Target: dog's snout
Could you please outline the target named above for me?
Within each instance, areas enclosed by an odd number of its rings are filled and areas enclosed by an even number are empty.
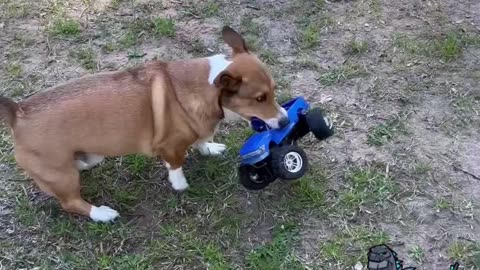
[[[290,122],[290,119],[289,118],[284,116],[285,117],[282,117],[279,121],[279,127],[282,128],[286,127]]]

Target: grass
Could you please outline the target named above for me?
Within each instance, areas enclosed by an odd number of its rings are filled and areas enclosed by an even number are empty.
[[[352,55],[358,55],[367,52],[368,48],[368,42],[364,40],[358,40],[354,38],[355,39],[353,39],[345,45],[346,49],[346,53]]]
[[[419,246],[416,245],[412,247],[411,248],[409,251],[409,256],[414,260],[421,263],[424,259],[425,253],[423,249]]]
[[[153,159],[149,157],[141,155],[129,155],[124,158],[123,163],[128,171],[134,175],[137,176],[141,175],[146,171],[150,170],[153,165]]]
[[[256,270],[296,270],[305,269],[301,262],[295,259],[294,255],[292,253],[296,238],[296,225],[289,224],[285,225],[281,225],[274,230],[273,237],[271,242],[256,248],[247,255],[246,261],[247,269]]]
[[[453,204],[449,201],[443,198],[442,198],[435,200],[435,208],[439,210],[446,210],[451,209],[453,208]]]
[[[471,46],[477,47],[480,43],[480,36],[468,33],[460,33],[452,31],[448,31],[443,33],[432,36],[423,37],[412,37],[402,34],[395,35],[393,42],[394,46],[401,49],[405,52],[414,55],[423,56],[440,59],[446,62],[451,62],[457,59],[462,55],[466,47]]]
[[[480,266],[480,245],[475,243],[467,242],[469,243],[458,241],[454,241],[449,245],[448,250],[448,257],[453,260],[460,261],[462,266],[466,269],[478,269]]]
[[[82,47],[84,48],[76,49],[77,50],[71,52],[71,54],[86,70],[93,71],[97,70],[97,57],[96,53],[92,47]]]
[[[449,107],[453,113],[445,117],[444,123],[442,125],[442,129],[448,134],[457,134],[461,131],[480,125],[479,117],[480,113],[480,95],[472,92],[454,96],[450,101]]]
[[[382,146],[396,138],[400,134],[406,134],[406,128],[404,123],[400,117],[396,117],[387,120],[380,124],[369,129],[367,136],[367,143],[374,146]]]
[[[215,16],[219,13],[220,9],[220,5],[217,3],[213,1],[209,1],[203,6],[202,10],[202,14],[206,17],[210,17]]]
[[[30,12],[28,8],[27,3],[16,2],[12,1],[6,5],[5,16],[6,18],[15,19],[19,19],[24,18],[28,16]],[[5,1],[6,3],[9,1]]]
[[[265,49],[260,52],[259,56],[262,61],[268,65],[275,65],[279,63],[278,59],[279,55],[271,50],[267,49]]]
[[[457,58],[462,54],[463,50],[463,43],[461,39],[458,35],[450,33],[447,36],[441,39],[435,41],[435,48],[438,53],[445,61],[449,61],[453,60]]]
[[[348,170],[345,175],[346,182],[346,186],[339,194],[339,199],[338,203],[340,207],[336,209],[342,213],[352,215],[365,208],[384,208],[392,197],[398,192],[399,188],[397,184],[391,176],[382,171],[382,167],[371,165],[367,167],[355,167]]]
[[[254,21],[252,17],[246,16],[241,18],[240,25],[240,32],[243,36],[247,45],[248,49],[254,52],[260,51],[259,50],[261,46],[261,37],[263,30],[264,32],[264,27],[255,21]]]
[[[73,19],[67,18],[58,18],[60,19],[55,19],[51,26],[49,31],[51,35],[61,37],[77,37],[81,32],[81,26],[79,22]]]
[[[292,199],[287,200],[288,207],[290,208],[292,212],[305,210],[314,209],[320,213],[321,209],[325,208],[325,195],[327,191],[327,177],[324,171],[318,166],[311,168],[309,172],[301,179],[293,184],[289,192],[292,197]]]
[[[152,20],[153,26],[153,33],[158,36],[165,37],[174,37],[176,32],[175,25],[174,21],[172,19],[164,18],[156,18]]]
[[[370,0],[369,5],[370,10],[371,10],[376,17],[379,17],[381,15],[382,11],[381,1],[379,0]]]
[[[389,241],[389,236],[384,232],[365,226],[353,226],[345,228],[343,232],[337,234],[331,239],[320,244],[321,259],[325,262],[322,264],[333,263],[343,266],[343,269],[352,268],[358,262],[367,262],[367,251],[371,246],[385,244]]]
[[[6,71],[8,76],[12,78],[18,78],[22,76],[23,75],[23,71],[22,67],[19,63],[13,62],[11,62],[6,65]]]
[[[147,18],[137,18],[126,25],[126,29],[119,34],[119,37],[105,43],[102,49],[106,52],[113,52],[117,50],[128,49],[132,48],[135,49],[144,40],[151,38],[157,38],[161,37],[172,38],[176,36],[176,28],[174,19],[160,17],[156,17],[151,19]]]
[[[319,30],[318,25],[314,23],[310,23],[302,30],[300,38],[302,48],[307,49],[314,47],[318,45],[320,41],[320,34]]]
[[[347,64],[331,70],[320,75],[319,80],[323,85],[327,86],[331,86],[338,83],[357,77],[361,76],[366,74],[366,70],[362,67],[358,65],[351,64]]]

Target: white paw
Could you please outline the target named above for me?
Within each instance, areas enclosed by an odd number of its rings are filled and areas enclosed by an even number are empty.
[[[169,170],[169,180],[172,185],[173,188],[178,191],[182,191],[186,190],[189,186],[183,172],[182,168],[181,167],[173,170]]]
[[[199,150],[202,155],[207,155],[216,156],[220,155],[224,153],[226,149],[226,145],[217,143],[203,143],[198,146],[198,148]]]
[[[94,166],[90,166],[87,162],[85,162],[82,160],[75,160],[76,165],[77,169],[81,171],[86,170],[88,170]]]
[[[113,221],[113,220],[119,216],[119,213],[115,210],[107,206],[99,206],[101,207],[92,206],[90,212],[90,218],[96,222],[104,222],[104,223]]]
[[[104,156],[99,155],[95,154],[83,154],[80,158],[75,160],[77,169],[80,170],[88,170],[94,167],[99,164],[104,160]]]

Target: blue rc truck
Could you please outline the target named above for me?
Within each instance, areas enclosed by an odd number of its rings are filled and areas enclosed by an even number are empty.
[[[289,124],[281,129],[269,129],[268,125],[259,119],[255,118],[251,120],[251,125],[255,133],[246,141],[240,150],[241,163],[239,169],[239,176],[241,184],[246,188],[252,190],[258,190],[264,188],[277,179],[290,180],[297,179],[303,176],[308,169],[308,160],[304,151],[296,144],[298,140],[310,132],[314,134],[317,139],[324,140],[333,135],[333,128],[332,123],[327,117],[322,114],[320,108],[316,108],[310,109],[310,106],[303,97],[297,97],[281,105],[288,112]]]

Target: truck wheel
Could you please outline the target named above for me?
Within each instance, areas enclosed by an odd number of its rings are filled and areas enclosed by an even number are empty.
[[[272,168],[279,178],[286,180],[290,180],[297,179],[303,176],[308,169],[308,159],[305,152],[299,147],[295,145],[286,145],[276,148],[272,148]]]
[[[259,190],[264,188],[274,181],[276,177],[272,174],[272,170],[270,166],[266,165],[260,168],[257,168],[251,165],[246,164],[239,166],[239,174],[240,182],[246,189],[253,190]]]
[[[306,113],[306,120],[309,127],[312,132],[316,138],[320,140],[324,140],[333,135],[333,124],[330,119],[323,115],[320,109],[321,108],[314,108],[312,109]]]

